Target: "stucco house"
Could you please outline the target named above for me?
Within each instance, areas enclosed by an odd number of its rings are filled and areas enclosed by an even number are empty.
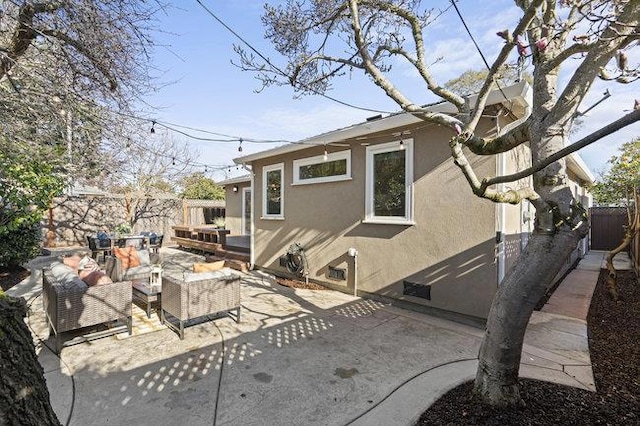
[[[494,294],[506,272],[526,243],[533,226],[533,209],[526,203],[516,206],[497,204],[474,196],[461,172],[451,159],[449,147],[450,130],[424,122],[406,112],[382,117],[374,117],[365,122],[266,151],[237,158],[235,162],[251,170],[251,175],[226,182],[227,226],[234,234],[239,229],[251,237],[251,262],[254,267],[282,275],[288,275],[283,256],[291,245],[297,243],[304,249],[309,279],[346,292],[364,294],[470,322],[481,322],[487,315]],[[526,118],[531,88],[524,82],[492,93],[478,130],[479,134],[491,135],[505,130]],[[479,177],[513,172],[521,168],[529,154],[526,146],[498,156],[469,156]],[[592,203],[586,187],[594,178],[578,155],[572,155],[568,160],[568,176],[572,189],[587,207]],[[433,111],[455,113],[453,107],[445,102],[430,107]],[[587,249],[584,241],[575,251],[575,258]]]

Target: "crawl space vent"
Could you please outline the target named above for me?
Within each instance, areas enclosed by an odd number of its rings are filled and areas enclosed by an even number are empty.
[[[403,294],[406,295],[422,298],[427,300],[431,300],[431,296],[430,291],[432,286],[430,285],[415,283],[409,281],[403,280]]]
[[[339,280],[346,280],[346,270],[341,268],[337,268],[330,266],[329,265],[328,272],[328,277],[332,279]]]

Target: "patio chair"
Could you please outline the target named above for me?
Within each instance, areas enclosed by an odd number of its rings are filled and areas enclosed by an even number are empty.
[[[111,240],[107,238],[105,239],[98,238],[97,236],[92,236],[88,235],[87,237],[88,246],[91,251],[91,255],[94,260],[98,260],[98,255],[102,253],[104,262],[106,260],[106,256],[111,254]]]
[[[224,268],[220,271],[199,273],[185,273],[180,276],[164,275],[162,283],[162,296],[161,317],[162,323],[177,332],[181,340],[184,339],[184,331],[185,325],[190,325],[224,316],[229,316],[235,311],[235,321],[240,322],[240,277],[231,273],[230,268]]]
[[[163,234],[157,234],[154,232],[141,232],[140,234],[148,238],[148,247],[151,253],[158,253],[158,250],[162,247],[163,239]]]

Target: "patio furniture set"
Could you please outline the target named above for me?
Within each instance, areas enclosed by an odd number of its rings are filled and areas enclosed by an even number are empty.
[[[88,276],[82,264],[88,265],[92,262],[88,257],[80,261],[79,270],[74,269],[72,260],[62,258],[43,271],[43,305],[50,331],[55,340],[58,353],[65,346],[126,331],[131,335],[133,326],[132,305],[134,301],[144,306],[147,316],[151,317],[152,305],[156,305],[162,324],[176,332],[182,341],[186,326],[226,316],[240,322],[240,277],[228,268],[198,273],[190,272],[165,272],[158,263],[159,257],[146,249],[138,250],[126,248],[106,256],[105,270],[97,270]],[[84,334],[86,328],[101,324],[107,325],[105,330]],[[87,276],[96,277],[96,273],[100,280],[90,280]],[[77,335],[67,341],[67,334]],[[127,252],[130,257],[123,257],[121,251]]]
[[[87,240],[88,246],[91,251],[93,258],[97,260],[100,254],[106,261],[106,256],[111,255],[115,247],[123,248],[129,246],[134,246],[138,249],[142,249],[146,248],[153,252],[157,253],[159,248],[163,245],[163,234],[158,234],[151,232],[143,232],[137,235],[123,235],[119,236],[102,233],[95,235],[87,235]]]

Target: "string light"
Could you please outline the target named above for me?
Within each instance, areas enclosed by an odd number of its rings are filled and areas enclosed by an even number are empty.
[[[325,163],[328,159],[328,154],[327,150],[326,145],[325,145],[323,157],[323,161],[325,161]]]
[[[172,159],[172,165],[175,166],[176,165],[176,161],[174,156]]]
[[[242,152],[243,151],[242,146],[243,139],[241,137],[239,140],[238,152]]]
[[[150,133],[155,134],[155,126],[156,122],[154,121],[152,121],[152,125],[150,131]]]
[[[404,150],[405,148],[405,147],[404,143],[401,137],[399,144],[400,144],[400,150]]]

